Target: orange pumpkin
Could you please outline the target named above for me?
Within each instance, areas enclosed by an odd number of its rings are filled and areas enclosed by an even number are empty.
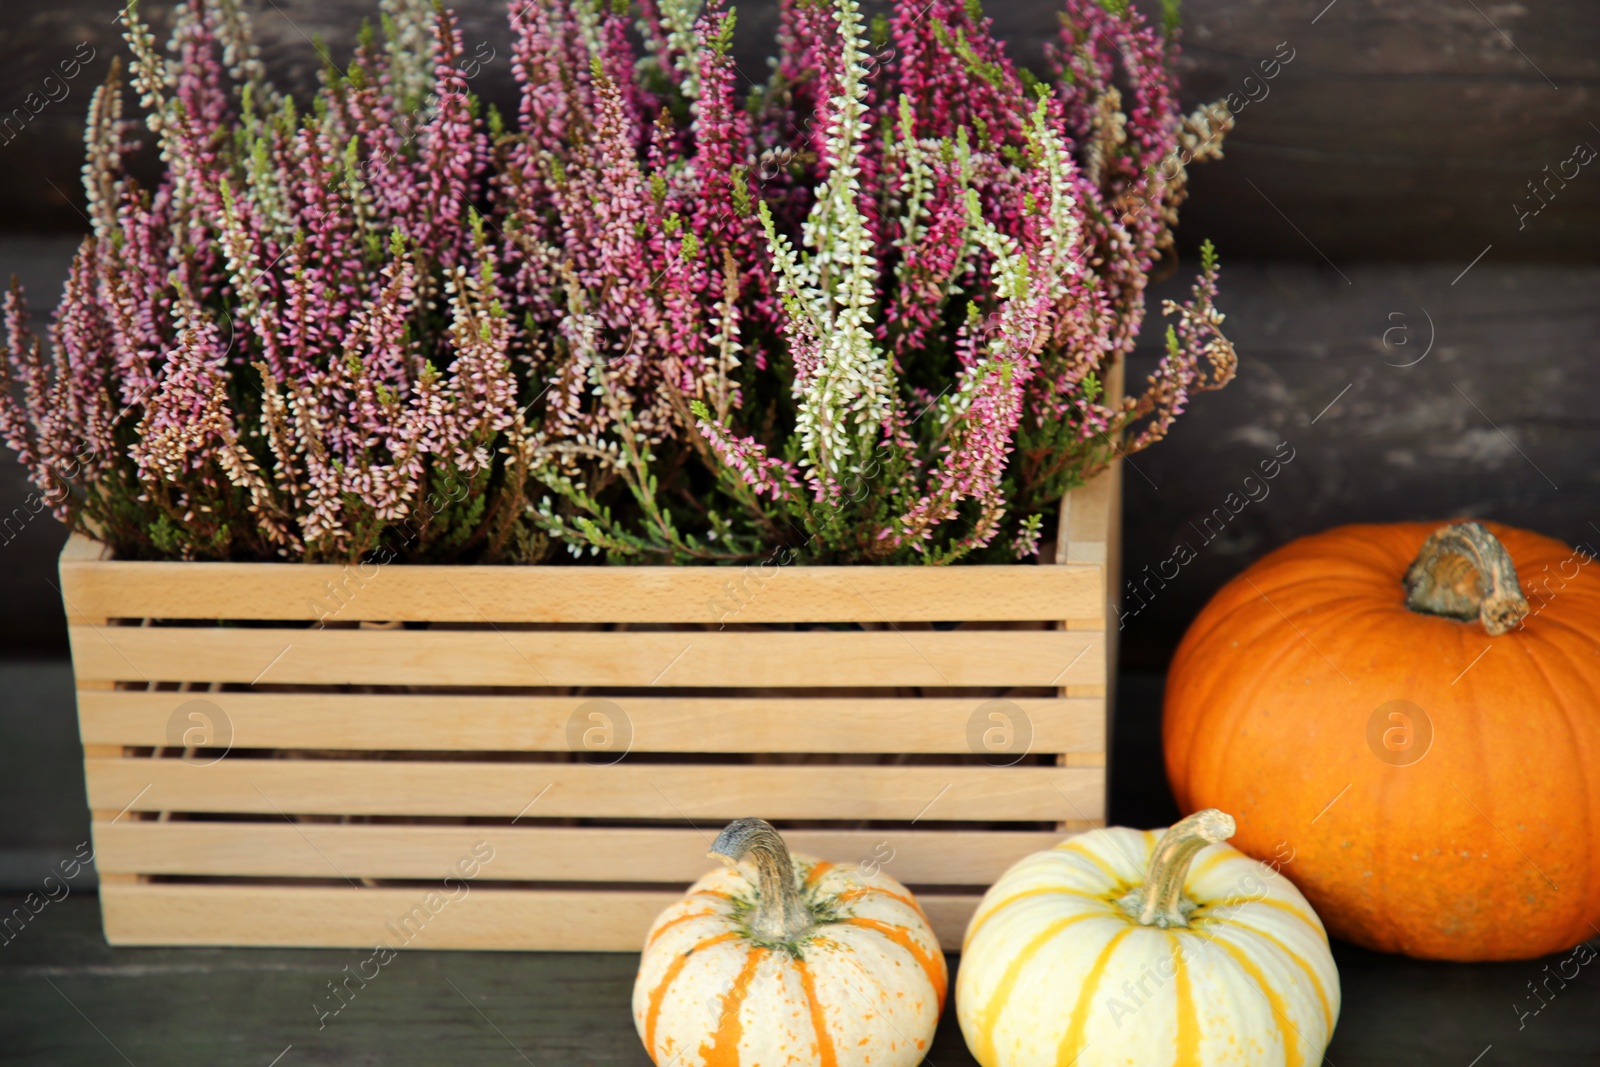
[[[1164,729],[1167,769],[1183,811],[1217,807],[1236,813],[1241,831],[1232,843],[1257,859],[1292,856],[1285,868],[1334,935],[1368,947],[1428,958],[1467,960],[1530,958],[1571,947],[1600,927],[1600,631],[1600,573],[1592,556],[1544,536],[1493,524],[1349,526],[1295,542],[1263,558],[1222,589],[1194,622],[1177,652],[1168,679]]]

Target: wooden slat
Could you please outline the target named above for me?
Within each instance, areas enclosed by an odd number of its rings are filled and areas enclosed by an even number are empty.
[[[1111,512],[1115,499],[1113,474],[1109,471],[1063,499],[1061,536],[1065,543],[1065,563],[1069,565],[1105,565],[1108,553],[1107,531]]]
[[[71,533],[59,554],[60,563],[64,566],[68,564],[76,565],[107,560],[111,558],[110,548],[101,542],[79,533]]]
[[[1103,631],[657,632],[590,633],[477,630],[290,630],[231,628],[73,626],[69,629],[77,678],[238,683],[523,686],[823,687],[828,686],[1053,686],[1104,683],[1106,674]]]
[[[439,879],[465,859],[488,852],[493,857],[480,865],[479,880],[691,883],[716,865],[705,857],[711,832],[672,828],[585,828],[529,826],[352,825],[121,820],[94,824],[95,864],[99,872],[244,877]],[[784,830],[784,838],[795,852],[846,864],[876,865],[903,882],[988,886],[1023,856],[1052,847],[1066,835],[1053,832],[910,830]]]
[[[984,698],[783,698],[703,697],[448,695],[95,691],[79,693],[80,729],[85,744],[156,746],[177,744],[172,721],[182,707],[199,699],[216,706],[214,731],[235,749],[284,748],[486,751],[606,751],[715,752],[962,753],[973,751],[968,722],[991,702]],[[1099,752],[1104,748],[1104,702],[1097,699],[1018,698],[1007,702],[1031,724],[1033,753]],[[583,731],[609,728],[609,735],[595,734],[585,746]]]
[[[101,893],[106,939],[113,945],[200,945],[342,947],[372,950],[379,943],[391,948],[639,952],[655,916],[682,897],[675,892],[654,890],[620,891],[469,888],[448,901],[441,892],[429,910],[428,890],[417,888],[352,888],[141,883],[105,886]],[[945,950],[956,951],[979,899],[979,895],[919,894],[918,898]]]
[[[867,765],[662,765],[628,761],[602,767],[578,763],[459,763],[428,761],[250,760],[230,758],[201,767],[177,759],[86,759],[85,764],[90,807],[99,810],[226,812],[273,814],[517,816],[725,820],[756,814],[769,819],[1094,820],[1104,818],[1104,770],[1096,768]]]
[[[94,561],[63,553],[60,570],[66,597],[85,617],[320,621],[396,621],[579,623],[616,622],[734,624],[873,621],[909,622],[1104,619],[1096,569],[1080,566],[862,567],[544,567],[346,566],[297,564]],[[77,552],[87,553],[92,543],[80,538]]]
[[[1107,557],[1105,561],[1103,594],[1108,622],[1106,626],[1106,644],[1103,655],[1110,668],[1105,683],[1104,705],[1108,709],[1116,707],[1116,692],[1118,649],[1122,624],[1119,609],[1122,597],[1122,511],[1124,471],[1122,463],[1118,463],[1109,471],[1106,479],[1110,500],[1107,515]]]

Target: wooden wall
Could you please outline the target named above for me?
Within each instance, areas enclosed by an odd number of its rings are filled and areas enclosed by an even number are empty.
[[[1348,523],[1484,517],[1528,528],[1600,551],[1600,311],[1600,267],[1498,264],[1487,258],[1458,279],[1465,260],[1417,265],[1344,262],[1338,274],[1324,264],[1238,261],[1224,265],[1225,328],[1242,355],[1238,380],[1220,392],[1198,398],[1164,441],[1135,457],[1124,479],[1124,577],[1137,584],[1147,607],[1128,595],[1120,648],[1123,669],[1162,670],[1183,631],[1215,589],[1265,552],[1300,536]],[[1294,457],[1264,489],[1243,481],[1286,442]],[[1129,376],[1130,388],[1154,362],[1156,334],[1148,323]],[[1185,543],[1197,553],[1191,563],[1175,568],[1174,554]]]
[[[1185,225],[1191,239],[1207,234],[1233,257],[1366,258],[1421,260],[1475,255],[1492,242],[1498,259],[1579,261],[1591,257],[1600,231],[1600,176],[1587,167],[1536,216],[1520,226],[1517,205],[1536,206],[1527,185],[1557,170],[1580,140],[1600,146],[1600,12],[1590,0],[1481,0],[1189,0],[1184,5],[1184,97],[1188,102],[1237,95],[1240,123],[1223,162],[1199,170]],[[48,103],[1,151],[0,227],[74,229],[81,118],[90,91],[121,46],[113,20],[121,0],[7,0],[0,10],[0,117],[25,101],[63,61],[93,54],[59,103]],[[321,36],[341,58],[375,0],[257,0],[257,22],[273,69],[304,85],[319,67],[309,40]],[[458,0],[468,45],[487,40],[502,58],[487,65],[476,86],[485,96],[506,101],[513,91],[504,49],[507,31],[499,0]],[[988,8],[1020,59],[1035,64],[1065,0],[993,0]],[[740,2],[740,66],[752,79],[761,80],[776,7],[773,0]],[[1259,80],[1260,61],[1293,54],[1273,80]],[[153,21],[163,20],[171,0],[150,0],[142,6]]]

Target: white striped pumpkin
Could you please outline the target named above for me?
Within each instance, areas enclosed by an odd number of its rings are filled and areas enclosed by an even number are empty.
[[[727,864],[693,884],[685,900],[661,913],[648,935],[633,993],[635,1025],[655,1065],[666,1067],[911,1067],[922,1061],[933,1037],[947,989],[946,965],[935,936],[910,892],[881,871],[867,872],[789,854],[776,830],[759,819],[740,819],[723,831],[710,853]]]
[[[1316,1067],[1339,1017],[1340,986],[1324,928],[1311,907],[1284,875],[1222,843],[1235,832],[1232,818],[1214,809],[1193,814],[1163,834],[1117,828],[1092,831],[1018,862],[989,890],[969,924],[957,977],[956,1012],[968,1046],[982,1067],[1095,1067],[1133,1064],[1146,1067]]]

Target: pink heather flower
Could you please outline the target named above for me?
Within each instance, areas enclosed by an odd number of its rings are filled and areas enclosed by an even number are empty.
[[[791,466],[768,455],[766,449],[751,437],[736,437],[727,432],[725,428],[710,419],[708,412],[696,420],[696,429],[702,434],[721,460],[725,463],[758,495],[767,495],[776,502],[801,487]]]

